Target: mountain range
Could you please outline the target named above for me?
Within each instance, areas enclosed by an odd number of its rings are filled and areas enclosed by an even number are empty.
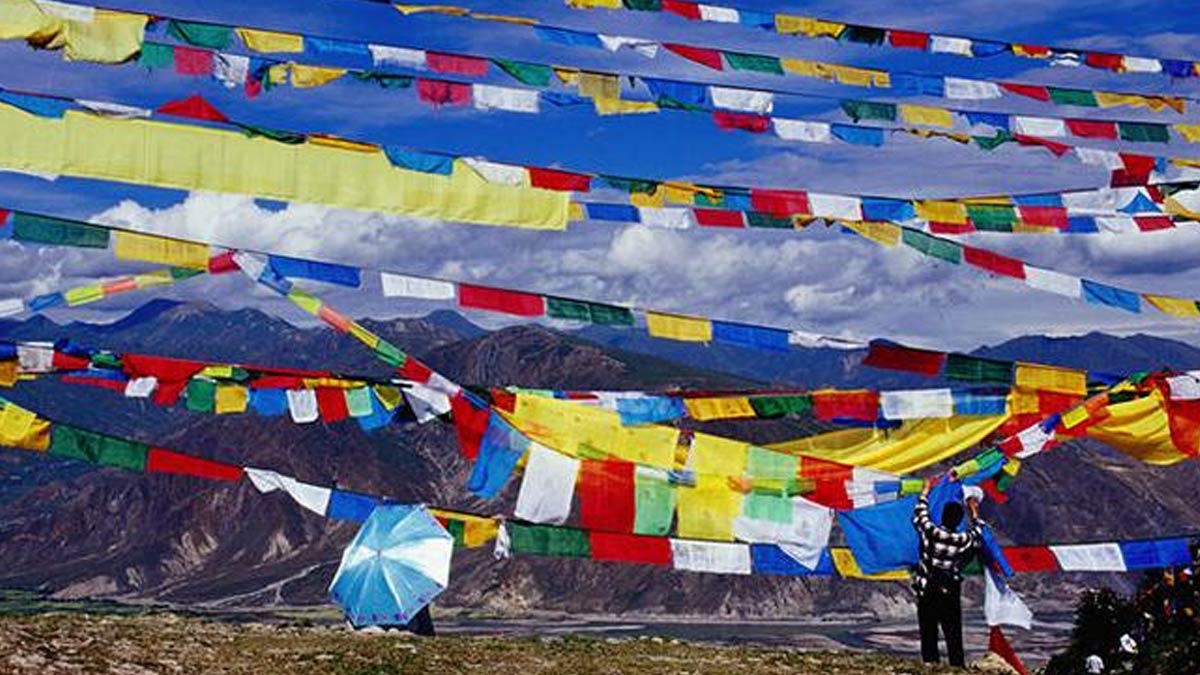
[[[341,550],[355,530],[303,511],[280,495],[261,496],[248,484],[227,487],[186,478],[96,469],[16,451],[0,451],[0,587],[32,589],[67,597],[106,597],[221,606],[321,603]],[[456,380],[468,384],[582,389],[731,388],[765,384],[798,388],[931,386],[933,381],[862,367],[863,352],[800,348],[781,355],[731,347],[684,345],[605,327],[563,332],[532,324],[487,331],[456,312],[442,311],[420,318],[364,322],[367,326]],[[47,379],[22,383],[2,395],[56,419],[209,457],[286,472],[303,480],[481,512],[510,511],[516,488],[511,485],[496,503],[475,501],[462,487],[470,468],[457,456],[453,429],[444,424],[396,425],[368,435],[352,423],[302,425],[251,415],[203,416]],[[909,593],[900,585],[811,578],[739,578],[683,573],[643,566],[529,558],[496,562],[486,550],[457,552],[451,586],[439,603],[505,614],[543,611],[793,617],[836,612],[882,616],[909,611]],[[1194,462],[1166,469],[1143,465],[1093,442],[1074,442],[1026,466],[1008,505],[985,504],[985,515],[1006,540],[1019,543],[1165,535],[1195,530],[1200,516],[1195,490],[1200,470]],[[0,339],[55,340],[66,338],[85,346],[198,359],[328,369],[384,376],[387,370],[356,342],[324,327],[300,327],[256,310],[225,311],[202,303],[149,302],[113,324],[58,323],[42,317],[0,323]],[[1097,333],[1073,338],[1025,337],[977,350],[977,354],[1117,372],[1200,368],[1200,348],[1144,335],[1120,338]],[[1015,582],[1036,607],[1061,608],[1071,602],[1080,584],[1097,582],[1095,575],[1025,576]],[[755,422],[751,440],[765,442],[818,431],[819,425],[794,422]],[[1115,575],[1102,580],[1127,585],[1131,580]]]

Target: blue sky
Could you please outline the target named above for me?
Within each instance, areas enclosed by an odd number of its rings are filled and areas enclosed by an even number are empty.
[[[242,197],[182,193],[66,179],[51,182],[0,172],[0,206],[127,223],[155,231],[390,269],[864,338],[889,337],[935,347],[963,348],[1028,333],[1145,332],[1197,342],[1200,324],[1153,314],[1135,316],[1060,299],[1008,282],[819,228],[801,232],[667,232],[584,223],[565,233],[533,233],[297,205],[266,204]],[[0,43],[0,86],[152,106],[199,92],[236,120],[298,130],[319,131],[514,162],[607,173],[910,197],[1100,187],[1103,173],[1016,147],[987,154],[945,143],[903,140],[881,149],[787,144],[771,137],[719,131],[705,117],[685,114],[600,118],[587,111],[557,111],[535,115],[427,108],[408,95],[341,81],[317,90],[276,89],[251,102],[211,81],[122,67],[66,63],[58,53],[33,52],[19,42]],[[428,17],[403,17],[385,5],[353,0],[282,2],[114,0],[114,7],[259,27],[643,74],[865,99],[867,91],[805,80],[704,71],[667,53],[650,60],[633,53],[594,52],[539,43],[528,28]],[[737,5],[956,34],[1077,46],[1167,57],[1200,58],[1200,19],[1167,2],[999,0],[779,4],[746,0]],[[1116,76],[1089,69],[1027,69],[1031,62],[1014,59],[964,59],[795,39],[740,27],[688,22],[669,15],[572,11],[555,0],[462,3],[479,10],[521,14],[581,29],[870,66],[1103,88],[1200,94],[1197,82],[1173,83],[1161,76]],[[1029,262],[1144,291],[1200,297],[1200,227],[1192,226],[1154,234],[1057,236],[976,235],[967,241],[1026,258]],[[0,272],[0,295],[24,297],[139,268],[100,253],[22,248],[8,242]],[[191,281],[168,293],[174,298],[210,300],[229,307],[252,305],[299,322],[299,312],[233,278]],[[357,315],[383,317],[424,313],[434,307],[382,299],[373,280],[362,290],[320,289],[329,300]],[[51,313],[55,319],[111,319],[150,297],[132,293],[82,311]],[[1089,116],[1087,110],[1046,107],[1004,99],[982,107],[1035,114]],[[807,117],[838,117],[827,100],[787,101],[779,111]],[[1118,109],[1096,112],[1096,116],[1197,122],[1197,115],[1161,115]],[[1192,148],[1171,146],[1170,154],[1195,156]]]

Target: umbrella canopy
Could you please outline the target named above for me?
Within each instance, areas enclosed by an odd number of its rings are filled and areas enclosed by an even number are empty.
[[[406,624],[447,586],[454,539],[423,505],[381,505],[374,510],[343,554],[340,566],[331,584],[330,594],[354,626]]]

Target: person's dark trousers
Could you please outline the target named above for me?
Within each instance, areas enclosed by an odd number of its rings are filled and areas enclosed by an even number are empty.
[[[405,627],[409,631],[418,635],[432,637],[436,634],[430,611],[428,605],[421,609]]]
[[[922,660],[927,663],[938,663],[940,659],[938,640],[939,626],[946,642],[950,666],[965,667],[965,661],[962,638],[961,601],[961,587],[957,584],[947,586],[935,584],[931,582],[922,595],[918,597],[918,619],[920,635]]]

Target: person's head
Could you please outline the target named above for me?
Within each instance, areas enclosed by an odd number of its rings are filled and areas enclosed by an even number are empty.
[[[957,529],[963,520],[964,512],[962,505],[957,502],[949,502],[943,509],[941,519],[941,524],[945,529],[953,531]]]

